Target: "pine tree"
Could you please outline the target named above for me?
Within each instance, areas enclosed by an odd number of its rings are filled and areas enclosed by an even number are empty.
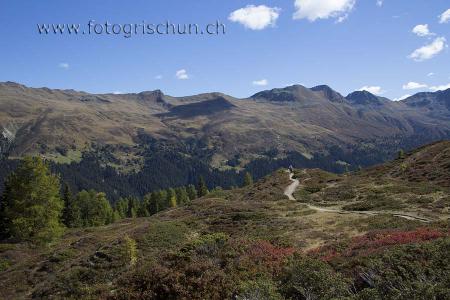
[[[148,209],[150,215],[156,214],[159,210],[158,201],[158,197],[157,192],[153,192],[153,193],[148,194],[143,198],[148,199],[148,205],[147,209]]]
[[[62,218],[62,222],[68,227],[79,227],[82,225],[81,220],[81,214],[80,209],[76,202],[74,197],[73,197],[69,187],[67,184],[64,184],[62,199],[64,203],[64,206]]]
[[[194,185],[193,186],[192,184],[187,186],[187,195],[188,193],[189,200],[193,200],[197,198],[198,194],[196,189]]]
[[[123,198],[120,198],[119,201],[117,201],[115,205],[115,209],[118,213],[121,219],[127,218],[128,208],[128,200]]]
[[[147,210],[148,204],[146,201],[146,199],[142,200],[144,201],[140,201],[137,211],[137,217],[148,217],[150,215],[148,209]]]
[[[92,226],[100,226],[104,225],[109,224],[112,222],[113,218],[113,211],[105,193],[101,192],[96,192],[95,199],[94,214],[95,216],[92,221]]]
[[[128,206],[127,217],[130,218],[136,218],[137,214],[137,212],[139,204],[137,199],[133,197],[129,197],[128,200]]]
[[[405,154],[404,150],[400,149],[398,152],[397,157],[397,159],[401,159],[405,158]]]
[[[158,191],[156,196],[157,200],[158,212],[167,209],[169,206],[169,202],[166,200],[168,199],[167,195],[167,191],[165,190],[160,190],[162,191]]]
[[[11,237],[20,240],[26,240],[38,243],[47,243],[61,236],[64,230],[64,226],[61,222],[61,218],[64,205],[60,197],[60,185],[58,177],[50,173],[48,166],[40,157],[25,157],[16,170],[5,180],[5,193],[2,198],[2,216],[7,234]]]
[[[120,214],[115,208],[113,211],[111,223],[117,222],[118,221],[122,219]]]
[[[178,204],[183,205],[189,203],[189,198],[185,187],[179,187],[175,189],[176,196]]]
[[[248,172],[246,172],[244,178],[244,186],[248,186],[252,184],[253,184],[253,180],[252,175]]]
[[[105,193],[99,193],[94,190],[87,191],[83,190],[77,194],[76,200],[76,204],[80,207],[81,221],[82,226],[86,227],[95,226],[100,226],[108,224],[114,219],[113,215],[113,211],[108,200],[107,199]]]
[[[7,202],[6,195],[10,195],[10,188],[9,186],[5,184],[4,192],[0,198],[0,240],[2,240],[8,237],[9,237],[8,228],[8,220],[6,215],[7,207]]]
[[[197,189],[198,197],[202,197],[208,194],[209,192],[204,179],[202,176],[200,176]]]

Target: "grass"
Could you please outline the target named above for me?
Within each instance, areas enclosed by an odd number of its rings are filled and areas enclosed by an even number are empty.
[[[11,263],[8,259],[4,258],[0,258],[0,272],[6,271],[9,267],[10,267]]]
[[[351,220],[345,220],[338,225],[343,226],[347,226],[355,228],[362,232],[375,230],[392,229],[407,230],[411,230],[420,227],[424,225],[422,222],[395,217],[391,215],[386,214],[384,215],[369,216],[364,218],[359,218]]]
[[[138,247],[142,249],[149,249],[150,251],[175,249],[184,243],[187,239],[189,235],[192,231],[184,222],[176,221],[156,221],[151,223],[146,232],[142,238],[138,239]]]
[[[56,152],[56,153],[47,154],[46,156],[48,159],[60,164],[69,164],[73,162],[79,163],[82,159],[82,152],[78,150],[68,150],[66,155],[62,155],[62,154]]]

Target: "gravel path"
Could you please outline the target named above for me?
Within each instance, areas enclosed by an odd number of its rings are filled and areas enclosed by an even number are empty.
[[[349,211],[337,209],[332,209],[319,207],[311,205],[307,203],[303,203],[310,209],[315,210],[320,212],[324,212],[342,214],[353,214],[368,215],[372,215],[389,214],[393,216],[410,220],[414,220],[426,223],[432,222],[432,220],[426,218],[404,213],[400,212],[394,212],[372,211]],[[296,200],[293,194],[297,189],[301,185],[299,179],[293,179],[294,173],[289,171],[289,179],[293,182],[289,186],[285,188],[284,194],[291,200],[296,201]],[[303,170],[304,174],[307,175],[306,170]]]

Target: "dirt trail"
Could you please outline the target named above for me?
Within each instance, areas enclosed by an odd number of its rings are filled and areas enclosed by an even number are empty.
[[[426,218],[404,213],[400,212],[373,211],[349,211],[337,209],[332,209],[319,207],[311,205],[307,203],[301,203],[305,205],[310,209],[315,210],[321,212],[333,213],[342,214],[353,214],[368,215],[372,215],[389,214],[393,216],[410,220],[414,220],[426,223],[432,222],[432,220]],[[292,182],[289,186],[285,188],[284,194],[291,200],[295,201],[296,200],[293,194],[296,190],[301,184],[298,179],[293,178],[294,173],[288,170],[289,177]],[[306,176],[306,170],[303,170],[303,172]],[[304,181],[308,180],[310,178],[306,178]]]
[[[293,194],[297,188],[300,184],[299,180],[293,178],[294,174],[293,172],[289,172],[288,170],[289,174],[289,179],[293,182],[285,189],[284,194],[285,195],[291,200],[296,200],[293,196]]]

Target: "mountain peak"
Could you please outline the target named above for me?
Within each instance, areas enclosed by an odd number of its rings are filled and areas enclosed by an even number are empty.
[[[10,81],[5,81],[7,82],[0,82],[0,86],[3,86],[15,88],[22,88],[20,89],[26,88],[26,86],[19,83],[14,82]]]
[[[352,103],[355,104],[366,105],[370,104],[381,105],[384,103],[381,100],[381,98],[367,91],[363,90],[359,91],[356,91],[349,94],[346,98],[348,100]]]
[[[138,95],[139,99],[145,102],[153,102],[162,105],[162,106],[167,108],[171,106],[169,102],[167,100],[164,94],[161,90],[157,89],[158,90],[140,92]]]
[[[311,89],[311,90],[316,92],[320,92],[328,99],[333,102],[339,102],[341,103],[345,101],[345,98],[339,93],[331,88],[327,85],[319,85],[312,88]]]
[[[295,102],[301,99],[312,99],[317,98],[317,95],[309,89],[301,85],[293,85],[288,87],[280,88],[276,88],[259,92],[250,97],[251,99],[260,100],[264,100],[274,102]]]

